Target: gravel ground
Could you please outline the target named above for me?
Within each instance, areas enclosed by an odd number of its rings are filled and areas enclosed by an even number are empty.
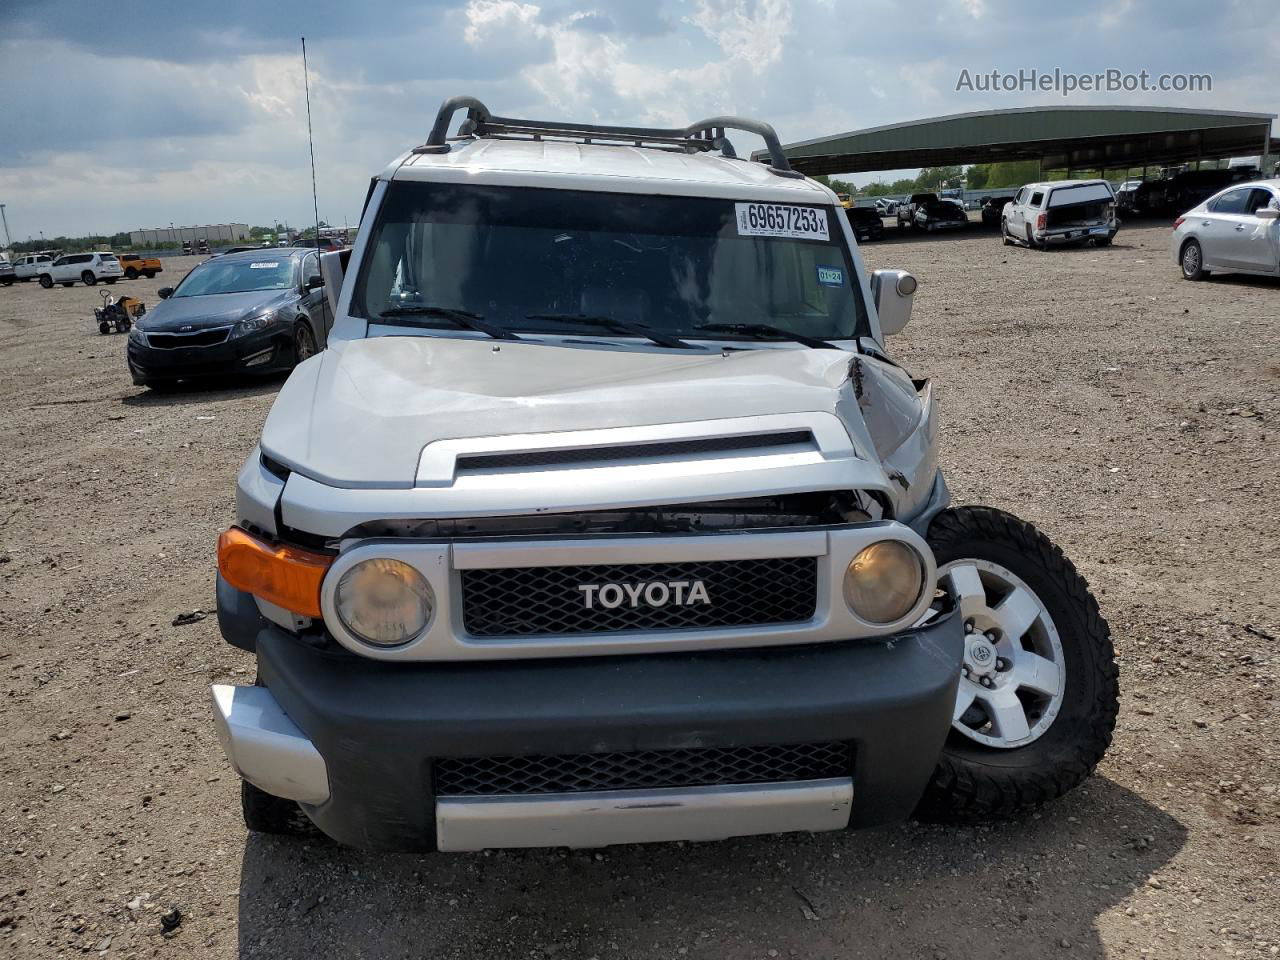
[[[108,957],[763,957],[1269,957],[1280,953],[1280,772],[1277,715],[1277,420],[1280,416],[1279,285],[1244,279],[1185,284],[1166,255],[1167,226],[1124,229],[1113,248],[1039,252],[1003,247],[992,234],[896,239],[864,248],[871,266],[906,266],[922,279],[914,322],[894,347],[915,374],[935,377],[944,417],[943,461],[958,501],[998,504],[1044,527],[1089,578],[1112,625],[1122,666],[1123,703],[1115,744],[1096,777],[1066,799],[1023,821],[960,830],[907,824],[877,831],[683,845],[457,856],[376,856],[334,846],[247,837],[238,814],[238,784],[218,748],[206,701],[210,681],[251,681],[252,658],[221,643],[213,619],[174,627],[178,613],[211,608],[214,537],[233,518],[233,476],[255,439],[280,381],[162,397],[131,386],[124,365],[124,336],[99,336],[90,321],[99,289],[0,287],[0,486],[0,956],[97,954]],[[149,302],[196,261],[172,259],[160,278],[115,285]]]

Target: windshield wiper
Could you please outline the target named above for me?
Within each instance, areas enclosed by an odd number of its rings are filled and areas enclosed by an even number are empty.
[[[485,334],[495,339],[516,340],[523,339],[510,331],[484,321],[481,315],[466,310],[430,305],[407,305],[386,309],[379,315],[378,322],[388,318],[430,317],[450,321],[461,327]],[[411,324],[422,326],[426,324]]]
[[[714,332],[761,335],[780,339],[790,340],[815,349],[841,349],[834,344],[826,340],[801,334],[768,324],[758,323],[711,323],[696,327],[696,329]]]
[[[526,319],[551,321],[576,326],[596,326],[645,338],[661,346],[686,349],[696,349],[693,345],[675,337],[667,335],[640,324],[632,324],[606,316],[556,313],[540,313],[526,315]]]

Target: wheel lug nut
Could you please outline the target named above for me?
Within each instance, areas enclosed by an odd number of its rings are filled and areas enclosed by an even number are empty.
[[[996,669],[1001,672],[1006,671],[1009,667],[1009,661],[1003,658],[997,658],[996,665]]]
[[[972,620],[970,620],[965,622],[964,626],[964,630],[966,634],[970,634],[974,632],[974,624]]]
[[[989,688],[993,686],[992,680],[988,677],[982,677],[980,681],[981,685]]]

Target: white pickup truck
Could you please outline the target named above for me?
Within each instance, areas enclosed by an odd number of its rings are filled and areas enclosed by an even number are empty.
[[[47,289],[58,283],[65,287],[71,287],[78,280],[89,286],[95,285],[100,279],[109,284],[114,283],[124,275],[118,258],[112,253],[102,252],[63,255],[49,264],[43,265],[39,273],[39,281],[41,286]]]
[[[1032,248],[1046,249],[1051,245],[1091,242],[1096,246],[1107,246],[1119,230],[1115,197],[1109,182],[1100,180],[1071,180],[1029,184],[1022,187],[1012,201],[1005,206],[1002,216],[1002,238],[1006,245],[1018,243]]]

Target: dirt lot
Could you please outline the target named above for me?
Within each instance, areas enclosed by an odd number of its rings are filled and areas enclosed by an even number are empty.
[[[1280,406],[1280,284],[1241,279],[1185,284],[1166,255],[1167,226],[1125,229],[1113,247],[1042,253],[1004,247],[990,234],[886,242],[864,248],[872,266],[906,266],[922,279],[915,320],[896,347],[914,373],[935,377],[944,411],[944,463],[958,501],[999,504],[1043,526],[1088,576],[1112,625],[1122,665],[1123,705],[1114,747],[1095,779],[1033,819],[962,831],[913,825],[853,834],[751,839],[720,844],[443,857],[379,857],[320,843],[299,844],[246,836],[239,817],[237,784],[217,744],[206,701],[210,681],[249,681],[252,658],[221,643],[213,619],[174,627],[176,614],[213,605],[213,540],[232,517],[233,476],[254,441],[279,383],[156,397],[129,384],[122,336],[100,337],[89,321],[98,288],[0,287],[0,486],[0,956],[623,958],[628,957],[1270,957],[1280,953],[1280,729],[1276,703],[1280,626],[1276,605]],[[170,260],[160,278],[116,285],[148,301],[196,261]],[[182,923],[164,936],[160,917],[177,907]]]

